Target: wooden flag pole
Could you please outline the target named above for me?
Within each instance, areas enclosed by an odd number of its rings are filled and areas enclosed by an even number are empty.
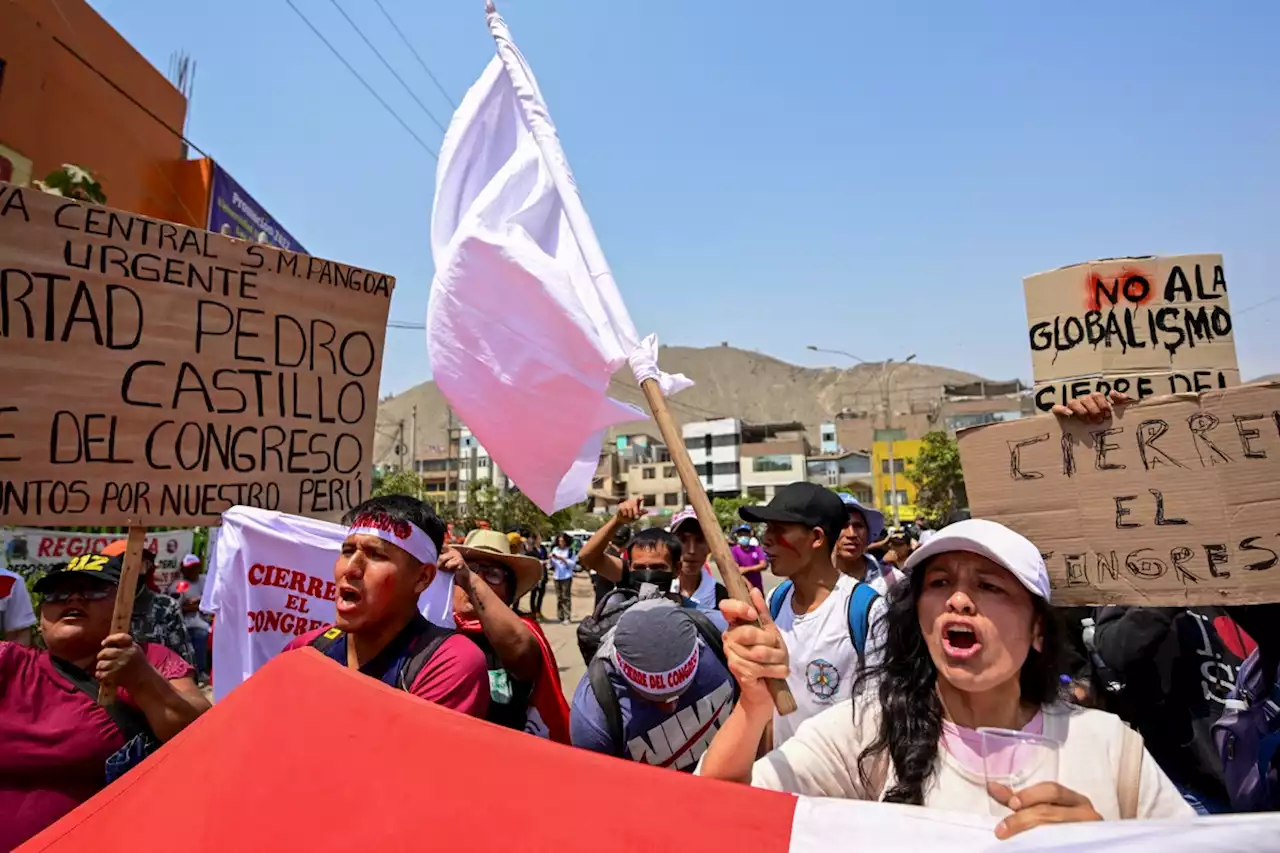
[[[641,383],[643,393],[669,451],[683,486],[694,509],[699,523],[729,594],[735,600],[750,604],[750,586],[742,575],[715,515],[713,508],[689,455],[681,433],[668,410],[658,382],[650,377]],[[785,681],[770,678],[767,683],[779,715],[786,715],[796,710],[796,702]]]
[[[129,633],[131,624],[138,577],[141,571],[142,555],[145,544],[146,526],[132,525],[128,526],[128,536],[121,577],[119,582],[109,635]],[[105,706],[113,704],[116,699],[116,689],[114,684],[102,683],[99,688],[98,697],[98,705]]]
[[[557,190],[564,214],[594,285],[599,293],[616,292],[616,285],[571,174],[548,110],[542,100],[527,64],[517,50],[505,23],[497,13],[492,0],[486,0],[486,13],[498,56],[516,93],[516,101],[542,156],[542,164],[548,171]],[[686,449],[680,432],[668,411],[657,379],[646,378],[640,386],[675,463],[680,479],[694,509],[730,595],[737,600],[749,603],[748,585],[738,569]],[[770,680],[768,685],[778,712],[784,715],[796,710],[796,703],[785,682]],[[629,338],[638,341],[632,321],[623,308],[621,316],[610,316],[611,327],[600,334],[616,335],[618,328],[629,330]],[[621,298],[615,295],[619,307]]]

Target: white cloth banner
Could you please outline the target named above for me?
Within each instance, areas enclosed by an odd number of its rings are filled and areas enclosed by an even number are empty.
[[[335,621],[334,567],[348,528],[332,523],[239,505],[223,513],[221,527],[211,541],[211,559],[201,609],[216,616],[213,633],[213,700],[218,701],[255,672],[297,636]],[[419,600],[419,607],[428,620],[449,628],[454,628],[452,609],[452,575],[440,572]]]
[[[1179,821],[1130,820],[1046,825],[1001,842],[994,835],[995,818],[889,804],[801,797],[797,803],[789,846],[790,853],[814,853],[851,848],[924,853],[1112,853],[1260,853],[1280,850],[1280,815],[1217,816]]]
[[[653,336],[641,341],[597,244],[537,84],[496,11],[488,19],[499,51],[456,111],[440,150],[431,237],[435,269],[427,315],[427,336],[434,381],[481,444],[524,493],[547,513],[585,500],[596,470],[606,427],[646,417],[639,409],[606,396],[613,374],[630,360],[637,379],[656,378],[667,395],[692,384],[686,377],[662,374],[656,367],[658,344]]]
[[[26,577],[45,572],[82,554],[97,552],[112,542],[125,538],[123,534],[101,534],[77,533],[21,527],[0,527],[0,554],[4,554],[0,564]],[[155,555],[155,584],[161,590],[169,593],[180,575],[181,561],[193,548],[194,530],[186,529],[162,532],[149,532],[145,540],[145,548]]]

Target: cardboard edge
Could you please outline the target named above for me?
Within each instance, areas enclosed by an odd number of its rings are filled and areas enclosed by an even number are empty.
[[[1124,404],[1124,408],[1119,410],[1119,414],[1137,407],[1144,407],[1156,404],[1174,402],[1192,402],[1199,404],[1206,395],[1223,395],[1229,393],[1238,393],[1244,389],[1256,387],[1263,388],[1280,388],[1280,380],[1265,380],[1242,384],[1226,388],[1218,388],[1197,392],[1182,392],[1149,397],[1145,399]]]
[[[1099,263],[1109,263],[1127,261],[1140,261],[1156,259],[1164,256],[1149,254],[1151,255],[1107,258],[1100,258],[1073,263],[1037,272],[1023,277],[1024,283],[1033,278],[1048,274]]]

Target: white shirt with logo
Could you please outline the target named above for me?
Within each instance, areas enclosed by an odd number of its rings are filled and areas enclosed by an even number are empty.
[[[789,654],[790,672],[787,682],[797,704],[797,710],[786,716],[774,715],[774,748],[780,746],[792,736],[803,721],[850,697],[858,665],[858,657],[850,634],[848,614],[849,600],[858,583],[854,578],[841,574],[831,594],[814,610],[805,614],[796,614],[791,606],[795,587],[788,590],[775,622],[781,633]],[[883,595],[871,607],[871,628],[867,641],[868,663],[879,662],[887,606]]]

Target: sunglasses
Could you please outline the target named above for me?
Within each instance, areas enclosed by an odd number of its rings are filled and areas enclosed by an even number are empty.
[[[508,579],[508,569],[504,566],[493,564],[479,564],[472,571],[491,586],[495,586],[505,583]]]
[[[74,597],[78,597],[85,601],[99,601],[114,597],[116,593],[115,588],[103,587],[92,587],[86,588],[73,587],[69,588],[59,588],[46,593],[43,597],[44,602],[59,603],[67,601]]]

